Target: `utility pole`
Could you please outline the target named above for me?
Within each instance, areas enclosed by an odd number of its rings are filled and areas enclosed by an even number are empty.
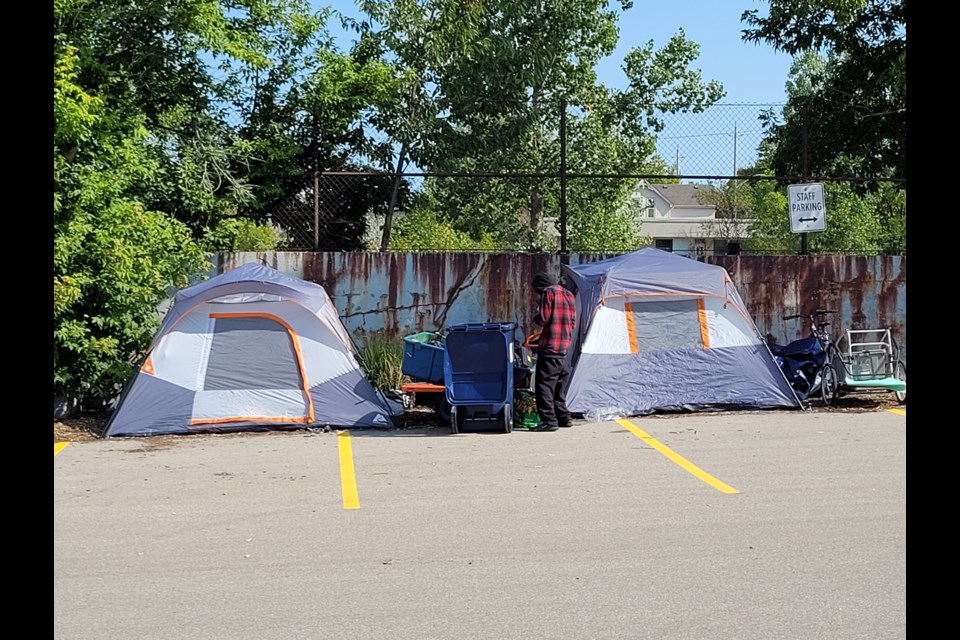
[[[389,250],[389,246],[395,207],[397,202],[399,189],[403,178],[403,169],[407,147],[406,140],[401,145],[396,167],[394,180],[382,231],[380,251],[385,252]]]
[[[733,140],[733,174],[734,178],[737,174],[737,128],[735,123],[734,127]],[[732,195],[732,211],[734,223],[736,225],[737,213],[737,209],[736,192],[735,192],[737,181],[733,180],[731,185]]]

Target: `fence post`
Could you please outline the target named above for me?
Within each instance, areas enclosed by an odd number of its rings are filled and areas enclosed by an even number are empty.
[[[319,161],[318,136],[317,115],[313,114],[312,140],[313,172],[314,216],[314,251],[319,251]]]
[[[566,118],[567,104],[565,100],[561,100],[560,127],[560,252],[562,257],[568,255],[567,242],[567,200],[566,149]]]
[[[805,183],[809,182],[808,163],[808,132],[807,128],[808,122],[808,104],[805,99],[803,106],[802,117],[802,139],[801,143],[802,153],[802,182]],[[801,232],[801,246],[800,255],[806,255],[809,253],[808,246],[808,232]]]
[[[319,251],[319,181],[318,159],[315,153],[314,158],[313,183],[314,199],[314,243],[313,245],[314,251]]]

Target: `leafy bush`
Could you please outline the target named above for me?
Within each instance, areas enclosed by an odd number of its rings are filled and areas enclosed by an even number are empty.
[[[67,56],[55,85],[58,89],[55,149],[67,149],[54,157],[53,322],[53,370],[54,395],[68,397],[113,396],[134,372],[136,363],[145,352],[160,321],[158,306],[166,298],[168,289],[185,286],[191,277],[202,273],[210,266],[184,224],[144,205],[138,194],[155,181],[159,169],[145,142],[147,133],[133,122],[127,130],[101,130],[96,146],[80,144],[93,134],[93,125],[102,122],[93,106],[98,105],[75,84],[76,75]]]
[[[137,202],[121,198],[98,201],[102,206],[94,213],[75,209],[71,218],[55,224],[53,293],[54,299],[54,395],[78,397],[99,396],[109,397],[116,393],[135,371],[134,365],[146,350],[160,321],[159,307],[169,289],[186,286],[189,277],[203,272],[208,266],[197,246],[192,243],[185,226],[157,212],[146,210]]]
[[[76,399],[112,397],[130,377],[148,347],[160,320],[159,306],[172,289],[180,288],[210,267],[187,226],[147,204],[163,172],[142,118],[103,113],[105,101],[80,85],[80,55],[72,46],[57,47],[54,71],[54,130],[53,347],[53,395]]]
[[[495,243],[489,235],[485,234],[478,240],[472,238],[467,234],[457,230],[449,222],[439,219],[432,210],[417,210],[409,213],[396,221],[392,230],[390,248],[397,251],[468,251],[472,250],[487,251],[495,249]]]
[[[599,211],[587,216],[581,216],[571,221],[570,249],[574,251],[589,252],[621,252],[632,251],[652,243],[651,238],[642,234],[633,212],[628,210],[618,211]]]
[[[211,229],[206,232],[203,244],[205,249],[211,252],[269,251],[281,248],[284,242],[281,232],[268,224],[262,224],[248,219],[231,217],[222,219]]]
[[[359,359],[368,377],[374,386],[381,390],[397,390],[409,379],[402,373],[403,345],[402,340],[386,336],[382,334],[372,334],[366,337],[359,349]]]

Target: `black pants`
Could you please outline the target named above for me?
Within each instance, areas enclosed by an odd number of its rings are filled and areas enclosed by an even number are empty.
[[[535,372],[535,392],[537,409],[541,420],[541,426],[547,427],[571,424],[571,416],[566,404],[566,391],[569,375],[566,357],[560,356],[538,355]]]

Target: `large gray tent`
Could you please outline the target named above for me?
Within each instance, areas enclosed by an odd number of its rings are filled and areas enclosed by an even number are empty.
[[[127,436],[312,426],[392,428],[396,408],[367,380],[354,355],[351,340],[325,290],[320,285],[289,276],[267,266],[251,262],[178,292],[142,365],[122,396],[106,430],[106,436]]]
[[[614,408],[625,415],[641,415],[661,411],[686,411],[772,408],[798,408],[802,406],[755,325],[725,269],[654,248],[645,249],[601,261],[561,267],[565,277],[577,294],[578,328],[571,356],[572,370],[567,396],[568,407],[577,414]]]

